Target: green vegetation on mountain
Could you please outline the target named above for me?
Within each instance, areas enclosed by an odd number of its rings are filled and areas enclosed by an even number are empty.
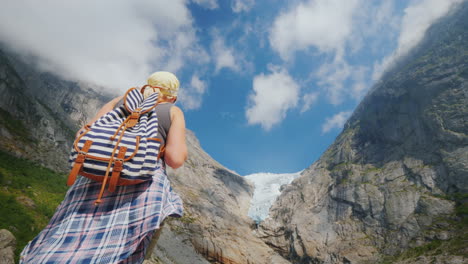
[[[47,224],[59,203],[62,201],[67,189],[65,176],[27,160],[14,157],[0,150],[0,229],[7,229],[13,233],[17,239],[17,248],[15,253],[17,257],[27,243],[35,237]]]
[[[8,112],[1,108],[0,109],[0,126],[6,128],[14,137],[17,140],[28,143],[35,143],[22,121],[15,118]]]

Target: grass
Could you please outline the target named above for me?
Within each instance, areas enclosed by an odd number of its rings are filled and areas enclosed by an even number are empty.
[[[28,132],[29,131],[24,125],[21,120],[17,120],[19,119],[13,117],[10,113],[1,108],[0,109],[0,125],[4,127],[14,136],[16,140],[19,140],[23,142],[34,143],[36,143]]]
[[[190,229],[187,228],[187,225],[191,224],[199,220],[194,216],[187,210],[185,210],[183,216],[181,217],[176,217],[178,218],[170,217],[166,220],[170,223],[175,222],[179,222],[183,224],[182,226],[178,225],[171,225],[171,230],[178,234],[185,234],[190,235],[191,233]]]
[[[47,224],[59,203],[61,202],[67,190],[65,175],[57,173],[27,160],[14,157],[0,150],[0,229],[6,229],[13,233],[17,240],[17,247],[15,253],[17,260],[20,253],[28,241],[32,240]],[[23,198],[34,202],[29,206],[18,198]]]

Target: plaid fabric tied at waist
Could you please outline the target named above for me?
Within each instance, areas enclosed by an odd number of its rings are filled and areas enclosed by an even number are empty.
[[[102,184],[84,177],[79,177],[74,185],[69,189],[64,200],[59,206],[47,227],[25,247],[21,255],[20,263],[58,263],[80,264],[89,263],[100,263],[104,264],[117,263],[139,263],[143,262],[146,247],[154,230],[159,228],[161,222],[168,216],[180,217],[183,213],[183,207],[182,200],[172,189],[163,167],[161,165],[150,181],[146,181],[136,185],[119,186],[114,193],[109,193],[102,198],[102,203],[95,207],[94,202],[99,194]]]

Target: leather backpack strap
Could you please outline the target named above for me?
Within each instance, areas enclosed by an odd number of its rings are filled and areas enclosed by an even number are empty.
[[[159,159],[163,158],[165,153],[165,144],[161,146],[158,153],[157,157],[157,161],[159,161]]]
[[[115,159],[111,177],[109,184],[109,189],[110,193],[115,191],[118,184],[118,182],[120,178],[120,174],[123,169],[123,165],[125,156],[127,149],[126,147],[121,146],[119,150],[119,152],[116,159]]]
[[[75,163],[70,173],[68,178],[67,185],[69,186],[73,185],[76,180],[77,176],[82,168],[84,162],[86,158],[87,153],[89,150],[93,142],[90,140],[86,140],[86,141],[83,147],[79,152],[77,158],[75,159]]]

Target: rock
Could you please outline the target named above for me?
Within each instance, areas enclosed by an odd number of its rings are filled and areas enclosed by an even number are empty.
[[[26,196],[18,196],[17,198],[16,196],[16,201],[28,208],[33,209],[37,208],[36,207],[36,205],[34,201],[30,198]]]
[[[0,263],[5,264],[14,264],[14,259],[15,255],[14,253],[16,246],[16,239],[13,235],[12,233],[5,229],[1,229],[0,232]]]
[[[189,235],[185,234],[177,234],[168,227],[165,226],[163,229],[156,248],[155,249],[153,254],[153,258],[159,261],[154,263],[176,264],[181,263],[206,264],[210,263],[200,255],[196,251],[192,244],[190,243],[190,239]]]
[[[252,233],[252,220],[247,215],[253,193],[253,184],[235,173],[225,168],[204,152],[195,136],[191,131],[187,131],[187,141],[189,157],[185,164],[177,170],[168,169],[168,176],[175,191],[180,194],[184,202],[184,217],[180,219],[172,219],[168,224],[175,235],[162,238],[160,244],[163,250],[168,254],[183,256],[177,253],[175,249],[170,250],[171,246],[167,246],[179,241],[186,241],[188,247],[193,249],[207,260],[212,262],[227,263],[249,263],[270,264],[273,258],[276,264],[290,263]]]

